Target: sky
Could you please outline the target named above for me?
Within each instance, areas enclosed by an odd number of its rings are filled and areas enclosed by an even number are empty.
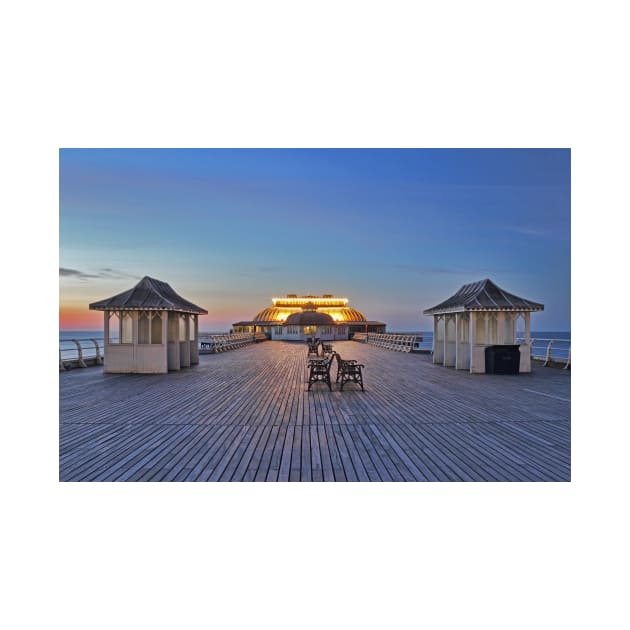
[[[532,314],[532,331],[569,331],[571,326],[570,149],[125,149],[60,149],[59,159],[60,185],[60,330],[101,330],[103,313],[88,311],[88,303],[125,291],[146,275],[168,282],[179,294],[209,311],[200,320],[200,331],[227,331],[235,321],[248,320],[271,303],[272,296],[333,294],[349,298],[349,305],[363,312],[368,319],[386,322],[388,331],[431,331],[432,320],[421,312],[450,297],[461,285],[488,277],[508,292],[545,304],[545,312]]]

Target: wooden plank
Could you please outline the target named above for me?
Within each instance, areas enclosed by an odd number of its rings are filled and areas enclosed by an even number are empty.
[[[302,429],[303,425],[301,423],[293,425],[293,435],[290,465],[289,481],[300,481],[301,477],[301,466],[302,438]]]
[[[268,480],[268,477],[274,455],[276,453],[276,459],[274,462],[277,466],[279,462],[279,453],[276,449],[278,438],[280,431],[280,425],[276,424],[267,427],[268,431],[267,439],[263,449],[259,454],[257,458],[254,457],[247,472],[252,476],[252,481],[263,481]],[[277,476],[277,469],[271,474]]]
[[[300,461],[301,464],[300,469],[300,481],[313,481],[312,474],[311,448],[310,431],[310,426],[305,423],[301,425],[301,438]]]
[[[281,459],[279,465],[277,479],[279,481],[289,481],[292,468],[292,449],[295,437],[295,424],[286,424],[286,430],[284,439],[282,445]],[[272,464],[269,471],[276,469]]]

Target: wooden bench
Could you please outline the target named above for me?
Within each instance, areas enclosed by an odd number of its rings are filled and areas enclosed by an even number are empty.
[[[308,342],[307,344],[308,346],[307,357],[312,355],[317,356],[319,356],[319,342]]]
[[[337,362],[337,370],[336,383],[341,379],[340,390],[343,391],[343,387],[345,383],[352,382],[360,385],[362,391],[364,391],[362,372],[363,364],[359,364],[356,360],[346,360],[342,359],[338,352],[334,352],[331,356],[335,355]]]
[[[330,375],[330,368],[334,354],[330,354],[328,358],[312,359],[308,360],[307,365],[309,371],[308,390],[310,390],[314,382],[323,382],[327,384],[331,392],[332,390]]]

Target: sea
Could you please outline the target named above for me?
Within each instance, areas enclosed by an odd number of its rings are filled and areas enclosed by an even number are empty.
[[[85,358],[96,357],[96,348],[91,339],[95,339],[99,346],[100,355],[103,353],[103,329],[87,331],[74,331],[68,330],[60,331],[60,352],[62,360],[71,360],[79,357],[76,345],[72,339],[79,341]],[[571,342],[571,333],[566,331],[560,332],[537,331],[530,334],[534,341],[533,346],[533,356],[538,357],[545,357],[549,341],[554,340],[551,351],[551,357],[558,360],[568,360]],[[433,331],[422,332],[414,331],[387,331],[396,334],[416,335],[422,337],[422,342],[420,342],[418,348],[422,350],[431,350],[433,342]],[[200,335],[207,334],[223,334],[228,331],[200,331]],[[517,338],[523,338],[525,333],[518,333]]]

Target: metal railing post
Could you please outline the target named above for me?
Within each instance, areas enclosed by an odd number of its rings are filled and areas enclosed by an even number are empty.
[[[543,367],[547,366],[551,359],[551,349],[553,345],[554,341],[554,339],[550,340],[548,345],[544,364],[543,363]]]
[[[94,343],[96,351],[96,365],[101,365],[103,364],[103,360],[101,356],[100,355],[100,351],[98,343],[96,339],[92,338],[89,340]]]
[[[73,339],[70,341],[74,342],[78,350],[78,362],[79,366],[84,368],[87,367],[83,359],[83,355],[82,350],[80,343],[77,339]]]

